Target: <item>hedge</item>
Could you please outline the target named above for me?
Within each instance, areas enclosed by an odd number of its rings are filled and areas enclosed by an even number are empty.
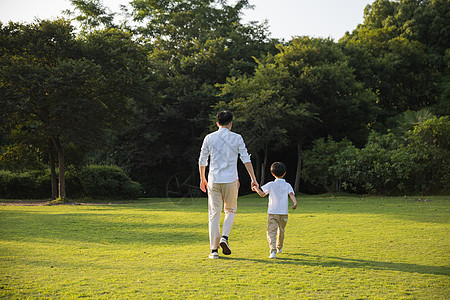
[[[392,195],[431,194],[450,194],[450,117],[435,117],[417,125],[412,129],[403,134],[395,134],[391,132],[384,134],[374,132],[370,135],[365,147],[358,149],[346,140],[335,142],[332,138],[315,140],[313,149],[304,152],[304,167],[302,171],[302,179],[328,192],[336,192],[343,191],[361,193]]]
[[[66,172],[66,182],[67,194],[69,198],[87,197],[96,198],[135,199],[141,195],[142,191],[141,185],[137,182],[133,181],[127,176],[123,170],[115,166],[105,166],[93,165],[79,169],[69,168]],[[43,171],[13,172],[12,171],[0,170],[0,198],[9,199],[45,199],[51,197],[51,176],[49,170]]]

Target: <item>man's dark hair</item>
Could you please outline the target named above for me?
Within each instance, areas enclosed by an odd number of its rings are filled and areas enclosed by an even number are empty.
[[[231,112],[229,111],[222,111],[217,114],[217,118],[219,125],[224,126],[228,125],[233,119],[233,116]]]
[[[286,171],[286,167],[284,163],[280,162],[274,162],[271,166],[270,170],[276,177],[280,177],[284,175]]]

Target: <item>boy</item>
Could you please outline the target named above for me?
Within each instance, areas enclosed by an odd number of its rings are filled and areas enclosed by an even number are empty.
[[[269,194],[267,229],[267,236],[270,249],[270,253],[269,258],[276,258],[276,253],[282,253],[283,242],[284,240],[285,227],[287,223],[289,198],[294,202],[292,209],[296,209],[297,203],[292,186],[283,179],[286,173],[286,166],[280,162],[276,162],[271,165],[271,173],[276,178],[275,181],[269,182],[260,188],[256,186],[251,189],[258,193],[262,198]]]

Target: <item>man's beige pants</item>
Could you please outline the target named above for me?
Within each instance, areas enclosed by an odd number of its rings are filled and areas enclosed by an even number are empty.
[[[239,182],[237,179],[235,182],[229,183],[208,183],[208,201],[209,223],[209,228],[210,246],[211,250],[219,249],[220,237],[223,236],[229,236],[236,214]],[[225,217],[222,228],[222,234],[220,234],[220,222],[222,207],[223,204],[224,206]]]
[[[275,252],[283,247],[284,237],[285,233],[285,229],[288,219],[288,215],[268,214],[267,223],[267,237],[270,249],[270,252]]]

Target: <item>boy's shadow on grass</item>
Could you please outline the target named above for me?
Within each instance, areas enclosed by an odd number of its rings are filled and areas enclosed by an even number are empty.
[[[330,268],[334,267],[343,268],[358,268],[362,269],[385,270],[413,273],[450,276],[450,267],[444,266],[430,266],[405,263],[385,262],[368,260],[344,258],[339,257],[304,254],[297,254],[291,253],[289,254],[281,254],[288,256],[298,256],[303,258],[278,257],[275,259],[255,259],[243,258],[225,257],[221,256],[221,260],[223,258],[231,260],[244,261],[251,261],[261,263],[272,263],[296,265],[311,266],[320,266]]]

